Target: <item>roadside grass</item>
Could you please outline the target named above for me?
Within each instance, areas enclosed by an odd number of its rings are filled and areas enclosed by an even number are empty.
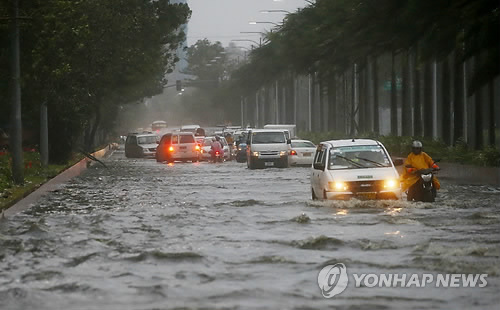
[[[424,151],[430,155],[435,160],[439,159],[444,162],[448,162],[481,166],[500,166],[500,151],[496,148],[492,146],[488,146],[481,150],[474,150],[468,146],[466,142],[462,140],[458,141],[455,146],[450,146],[439,140],[429,139],[421,137],[399,136],[387,136],[377,135],[373,133],[357,134],[356,138],[362,138],[375,139],[384,144],[391,156],[402,157],[406,157],[411,151],[411,143],[414,139],[422,141]],[[301,138],[309,140],[316,144],[324,141],[338,139],[350,139],[352,137],[334,132],[302,132],[298,134]]]
[[[85,156],[75,153],[72,159],[63,164],[54,165],[52,164],[45,168],[41,167],[40,154],[33,149],[24,150],[24,175],[25,181],[23,185],[15,185],[12,180],[11,163],[12,161],[10,153],[6,152],[0,152],[0,211],[1,211],[9,207],[35,190],[44,183],[81,160]]]

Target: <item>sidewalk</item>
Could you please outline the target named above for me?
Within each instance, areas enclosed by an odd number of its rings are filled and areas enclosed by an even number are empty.
[[[5,216],[7,217],[23,211],[30,208],[32,204],[34,204],[43,196],[47,193],[55,190],[60,187],[60,185],[66,182],[72,178],[79,175],[84,171],[85,171],[92,161],[92,160],[86,157],[74,165],[65,170],[55,177],[49,180],[31,193],[2,212],[0,218]],[[104,148],[91,154],[93,156],[98,159],[103,158],[111,154],[115,150],[111,144]]]

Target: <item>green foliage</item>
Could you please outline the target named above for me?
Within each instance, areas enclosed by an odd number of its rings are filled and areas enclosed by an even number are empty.
[[[64,162],[71,156],[71,152],[79,144],[84,133],[91,142],[103,118],[99,115],[105,111],[113,111],[113,106],[136,101],[160,93],[166,83],[164,76],[178,60],[174,53],[186,36],[179,27],[186,23],[191,13],[186,4],[171,4],[169,0],[88,0],[82,1],[62,0],[21,1],[21,11],[32,18],[22,23],[21,44],[23,108],[23,119],[37,124],[40,103],[47,103],[49,115],[50,161]],[[9,53],[8,28],[0,25],[0,118],[0,124],[8,122],[8,95],[9,67]],[[108,113],[105,117],[106,122],[112,123],[117,113]]]
[[[363,65],[367,58],[418,47],[421,63],[442,59],[454,51],[465,49],[465,56],[463,60],[480,55],[485,55],[480,59],[479,70],[472,76],[470,92],[473,92],[493,79],[500,74],[499,56],[500,36],[500,15],[499,2],[495,0],[432,0],[368,0],[363,2],[347,0],[317,0],[315,3],[287,16],[282,26],[268,35],[269,42],[251,53],[251,64],[241,68],[236,75],[240,83],[249,88],[255,89],[265,85],[272,79],[291,71],[301,74],[318,71],[323,77],[343,73],[354,64]]]

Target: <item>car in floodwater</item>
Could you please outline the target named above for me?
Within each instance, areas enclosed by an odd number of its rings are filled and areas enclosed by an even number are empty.
[[[156,158],[157,162],[164,162],[171,163],[175,161],[189,161],[196,162],[200,160],[200,146],[196,141],[193,132],[175,132],[163,135],[158,146],[156,154]]]
[[[306,140],[297,140],[291,139],[291,149],[289,152],[289,162],[290,166],[311,166],[314,158],[314,154],[316,150],[316,145],[310,141]]]
[[[131,133],[127,135],[125,143],[125,156],[128,158],[135,157],[140,158],[145,157],[154,158],[156,153],[157,145],[157,135],[152,133]]]
[[[348,199],[352,198],[365,199],[401,199],[401,188],[398,173],[393,162],[386,149],[379,141],[364,139],[351,139],[347,140],[333,140],[321,142],[316,150],[310,176],[312,199]],[[403,165],[402,160],[397,160],[396,165]]]

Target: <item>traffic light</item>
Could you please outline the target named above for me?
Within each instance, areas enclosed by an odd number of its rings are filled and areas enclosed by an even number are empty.
[[[182,91],[182,81],[180,80],[176,80],[176,90],[180,92]]]

